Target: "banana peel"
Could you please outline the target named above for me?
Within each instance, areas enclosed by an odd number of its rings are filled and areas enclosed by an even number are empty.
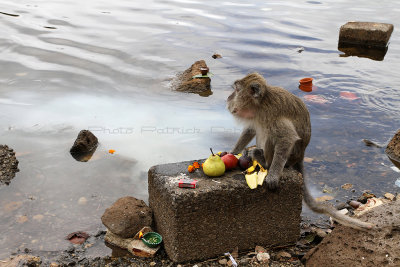
[[[262,171],[260,170],[257,175],[257,183],[258,185],[262,185],[268,172],[266,170]]]
[[[247,174],[245,175],[246,181],[247,183],[250,188],[250,189],[254,189],[258,186],[257,185],[258,174],[255,172],[251,174]]]
[[[253,189],[257,188],[258,185],[262,185],[264,181],[266,176],[267,176],[268,172],[267,170],[263,168],[261,164],[255,160],[253,160],[253,165],[246,170],[245,178],[248,185],[251,189]],[[257,172],[255,171],[257,167],[258,166],[260,170]]]
[[[265,171],[266,171],[258,161],[254,160],[253,161],[253,165],[246,170],[247,174],[250,174],[254,172],[255,171],[257,166],[261,169],[259,170],[264,172]]]

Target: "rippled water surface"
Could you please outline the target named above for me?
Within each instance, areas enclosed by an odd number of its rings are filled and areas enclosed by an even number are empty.
[[[353,183],[356,193],[335,189],[336,196],[344,199],[370,189],[377,194],[400,191],[394,182],[400,175],[380,149],[366,147],[361,140],[367,138],[383,143],[389,140],[399,127],[400,81],[399,7],[397,1],[226,1],[204,1],[186,0],[164,1],[91,0],[83,1],[15,1],[3,0],[0,9],[0,82],[0,142],[16,149],[20,171],[10,185],[0,188],[0,259],[19,248],[47,251],[59,250],[69,246],[63,238],[69,233],[80,230],[92,233],[101,227],[100,218],[105,209],[121,196],[130,195],[147,200],[147,169],[156,164],[207,157],[211,146],[216,150],[230,150],[242,129],[225,109],[225,99],[230,93],[232,82],[252,71],[261,72],[271,84],[282,86],[305,100],[311,113],[313,130],[312,140],[308,148],[306,168],[313,192],[318,195],[324,185],[336,188],[345,183]],[[338,33],[341,25],[352,20],[393,23],[395,28],[384,61],[355,57],[342,57],[337,49]],[[174,92],[170,87],[170,79],[199,59],[205,59],[212,72],[212,95],[208,97]],[[90,129],[99,138],[101,145],[88,163],[74,161],[68,150],[81,129]],[[298,89],[298,79],[309,76],[315,79],[313,92],[306,93]],[[344,90],[354,93],[359,99],[349,100],[339,96]],[[314,103],[315,96],[325,98],[326,104]],[[216,52],[224,57],[216,60],[210,57]],[[107,154],[109,149],[117,150],[115,155]],[[296,52],[303,46],[303,53]]]

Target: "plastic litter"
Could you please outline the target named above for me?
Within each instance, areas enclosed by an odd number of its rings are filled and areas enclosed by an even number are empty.
[[[228,256],[232,263],[232,266],[237,267],[238,265],[234,258],[233,257],[229,252],[228,252],[223,255]]]

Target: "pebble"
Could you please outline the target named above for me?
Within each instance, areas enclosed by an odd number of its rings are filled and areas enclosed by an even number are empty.
[[[86,205],[87,203],[87,199],[85,197],[81,197],[80,199],[79,197],[78,204],[81,205]]]
[[[343,210],[339,210],[338,212],[344,215],[346,215],[349,211],[346,209],[341,209]]]
[[[349,202],[349,204],[352,208],[356,209],[363,203],[356,201],[353,200]]]
[[[152,262],[151,261],[150,266],[155,266],[156,264],[156,262]]]
[[[345,208],[346,208],[347,204],[348,203],[342,202],[341,202],[337,204],[336,207],[337,210],[341,210]]]
[[[255,248],[255,252],[258,253],[262,252],[266,252],[265,248],[264,248],[260,246],[256,246]]]
[[[384,196],[386,198],[392,201],[396,198],[395,197],[393,194],[389,193],[385,193]]]
[[[324,238],[328,235],[327,234],[323,229],[316,228],[318,229],[315,229],[315,233],[318,237],[323,238]]]
[[[276,258],[279,260],[284,260],[288,259],[292,257],[290,253],[283,251],[279,251],[281,252],[277,253]]]
[[[223,259],[219,260],[219,263],[222,265],[226,265],[228,261],[226,260],[228,259]]]
[[[270,257],[269,253],[265,252],[261,252],[256,255],[258,256],[256,256],[258,261],[261,262],[268,262],[270,258]]]
[[[249,263],[250,259],[248,258],[244,258],[240,259],[240,262],[238,262],[242,265],[245,265]]]

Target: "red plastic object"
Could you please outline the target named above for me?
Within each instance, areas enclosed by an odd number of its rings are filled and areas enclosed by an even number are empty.
[[[299,83],[302,85],[311,85],[313,80],[313,78],[309,77],[301,79],[300,78]]]
[[[192,188],[192,189],[196,188],[196,186],[197,180],[189,179],[180,179],[179,182],[179,187],[182,188]]]

